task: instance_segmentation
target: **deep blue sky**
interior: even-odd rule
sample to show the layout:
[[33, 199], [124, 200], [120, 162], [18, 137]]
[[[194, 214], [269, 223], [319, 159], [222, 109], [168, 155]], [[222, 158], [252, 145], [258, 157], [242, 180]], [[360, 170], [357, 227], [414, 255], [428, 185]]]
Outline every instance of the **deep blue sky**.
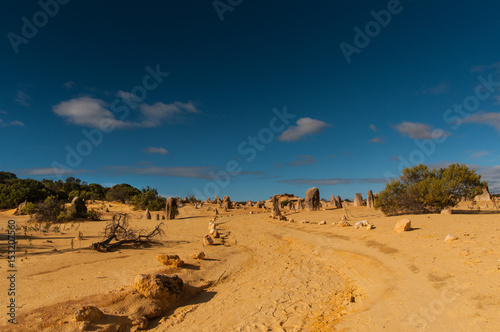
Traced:
[[[137, 187], [154, 186], [164, 195], [182, 196], [200, 193], [230, 195], [234, 200], [265, 199], [276, 193], [293, 193], [303, 196], [308, 187], [319, 186], [322, 198], [338, 194], [351, 199], [356, 192], [381, 191], [388, 176], [397, 176], [401, 164], [422, 162], [435, 168], [455, 161], [475, 167], [490, 184], [491, 191], [500, 192], [500, 163], [498, 142], [500, 131], [500, 3], [492, 1], [395, 1], [317, 1], [284, 3], [245, 0], [219, 16], [212, 1], [68, 1], [45, 23], [38, 1], [13, 1], [2, 3], [0, 57], [0, 170], [15, 172], [20, 177], [63, 179], [72, 176], [106, 185], [127, 182]], [[340, 45], [345, 42], [355, 48], [356, 26], [363, 30], [375, 19], [371, 13], [389, 8], [393, 10], [389, 24], [372, 33], [368, 46], [360, 45], [347, 62]], [[130, 92], [140, 93], [147, 66], [170, 74], [138, 104]], [[103, 135], [100, 144], [91, 144], [83, 131], [97, 131], [103, 118], [115, 128]], [[278, 120], [271, 138], [269, 127], [275, 110], [284, 110], [296, 116], [284, 127]], [[236, 164], [240, 174], [231, 174], [229, 184], [218, 185], [211, 176], [225, 170], [228, 164]], [[80, 162], [67, 163], [68, 150], [90, 146], [93, 151], [79, 154]], [[260, 135], [265, 141], [250, 159], [248, 136]], [[466, 100], [473, 106], [461, 114], [447, 110]], [[25, 22], [33, 23], [34, 15], [39, 25], [36, 36], [22, 36], [30, 32]], [[112, 113], [111, 104], [125, 107], [130, 114]], [[475, 105], [477, 89], [485, 97]], [[494, 83], [486, 88], [480, 78]], [[439, 135], [431, 136], [435, 128], [442, 130]]]

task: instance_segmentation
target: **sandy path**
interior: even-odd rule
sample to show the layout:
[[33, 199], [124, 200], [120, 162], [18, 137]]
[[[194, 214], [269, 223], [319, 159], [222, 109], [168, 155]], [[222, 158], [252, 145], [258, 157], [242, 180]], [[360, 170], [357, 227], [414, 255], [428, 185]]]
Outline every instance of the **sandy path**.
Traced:
[[[500, 303], [500, 274], [495, 267], [481, 272], [475, 264], [481, 261], [463, 257], [461, 246], [477, 248], [487, 243], [479, 241], [464, 241], [456, 246], [443, 243], [443, 238], [420, 227], [411, 233], [395, 234], [391, 231], [395, 218], [382, 218], [373, 211], [370, 220], [376, 220], [377, 229], [369, 232], [347, 228], [271, 221], [266, 215], [233, 217], [223, 226], [230, 234], [230, 238], [249, 251], [251, 259], [242, 266], [242, 272], [230, 277], [212, 289], [215, 294], [211, 300], [205, 303], [185, 306], [176, 310], [183, 319], [169, 327], [159, 326], [157, 331], [307, 331], [311, 330], [326, 331], [335, 329], [349, 331], [498, 331], [500, 327], [499, 311]], [[328, 211], [319, 213], [303, 213], [291, 216], [300, 221], [304, 218], [321, 219], [320, 214], [332, 213]], [[498, 225], [498, 216], [484, 216], [482, 228]], [[442, 227], [456, 231], [457, 227], [435, 222], [438, 235]], [[498, 252], [489, 251], [483, 258], [493, 263]], [[427, 216], [413, 216], [415, 226], [426, 221]], [[498, 244], [498, 235], [492, 237], [488, 244]], [[351, 293], [355, 296], [355, 303], [347, 304]]]
[[[343, 280], [329, 263], [314, 252], [314, 246], [304, 242], [298, 242], [289, 236], [291, 231], [264, 220], [265, 217], [254, 217], [251, 221], [246, 217], [232, 217], [230, 221], [220, 226], [223, 231], [230, 232], [230, 239], [248, 250], [250, 254], [248, 261], [243, 263], [242, 271], [230, 276], [212, 290], [217, 293], [210, 301], [201, 305], [188, 305], [177, 310], [176, 314], [180, 315], [184, 312], [190, 311], [182, 321], [167, 328], [160, 326], [158, 330], [165, 331], [301, 331], [310, 329], [315, 320], [333, 323], [335, 317], [333, 310], [338, 308], [332, 301], [336, 292], [342, 292], [345, 286]], [[319, 316], [326, 313], [326, 321]]]

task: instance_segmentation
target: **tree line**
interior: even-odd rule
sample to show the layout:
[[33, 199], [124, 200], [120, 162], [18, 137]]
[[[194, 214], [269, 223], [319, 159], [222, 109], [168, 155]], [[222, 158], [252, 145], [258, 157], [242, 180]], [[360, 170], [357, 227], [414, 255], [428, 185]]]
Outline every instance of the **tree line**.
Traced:
[[90, 184], [77, 178], [69, 177], [64, 180], [53, 180], [45, 179], [41, 180], [29, 179], [20, 179], [14, 173], [0, 171], [0, 209], [12, 209], [18, 207], [18, 205], [26, 201], [32, 203], [33, 208], [41, 205], [45, 202], [52, 204], [68, 203], [75, 197], [79, 197], [85, 200], [118, 201], [131, 204], [138, 208], [156, 211], [164, 209], [166, 201], [166, 199], [158, 194], [157, 189], [148, 186], [140, 190], [128, 184], [118, 184], [111, 187], [105, 187], [97, 183]]

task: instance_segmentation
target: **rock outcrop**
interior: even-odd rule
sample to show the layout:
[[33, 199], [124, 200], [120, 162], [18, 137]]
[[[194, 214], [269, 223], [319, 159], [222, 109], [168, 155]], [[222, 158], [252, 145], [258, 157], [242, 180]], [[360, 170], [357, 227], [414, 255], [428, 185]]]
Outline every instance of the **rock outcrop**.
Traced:
[[474, 197], [474, 200], [477, 201], [491, 201], [491, 194], [489, 192], [488, 187], [486, 187], [483, 189], [483, 193]]
[[355, 196], [353, 204], [353, 206], [364, 206], [364, 203], [361, 193], [356, 193]]
[[176, 275], [170, 277], [164, 274], [140, 274], [135, 277], [132, 286], [135, 290], [146, 298], [155, 299], [161, 299], [176, 298], [183, 295], [183, 280]]
[[178, 214], [178, 210], [177, 203], [176, 199], [172, 197], [168, 197], [166, 201], [166, 218], [167, 220], [171, 220], [175, 219], [176, 215]]
[[320, 196], [319, 189], [316, 187], [312, 187], [314, 188], [311, 188], [306, 191], [305, 204], [308, 211], [316, 211], [320, 210], [321, 206], [320, 201]]
[[369, 190], [367, 194], [367, 207], [369, 208], [373, 208], [374, 206], [374, 198], [372, 190]]
[[225, 205], [226, 209], [231, 209], [232, 207], [232, 203], [229, 197], [230, 196], [225, 195], [223, 198], [222, 202], [223, 206], [223, 209]]
[[75, 214], [76, 219], [77, 218], [81, 218], [85, 217], [87, 213], [87, 208], [84, 199], [80, 197], [74, 197], [71, 203], [71, 208]]
[[342, 201], [340, 196], [338, 194], [336, 197], [336, 207], [338, 208], [342, 208]]

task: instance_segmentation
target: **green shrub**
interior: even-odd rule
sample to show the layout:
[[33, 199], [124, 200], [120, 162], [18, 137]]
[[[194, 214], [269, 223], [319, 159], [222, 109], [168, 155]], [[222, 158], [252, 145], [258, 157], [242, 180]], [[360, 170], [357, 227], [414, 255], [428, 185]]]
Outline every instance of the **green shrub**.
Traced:
[[86, 217], [88, 220], [95, 221], [99, 221], [101, 217], [101, 213], [99, 211], [92, 209], [90, 209], [87, 213]]
[[48, 196], [43, 202], [39, 203], [35, 206], [35, 210], [36, 214], [35, 219], [38, 222], [50, 222], [63, 221], [66, 216], [66, 211], [63, 202], [59, 200], [54, 196]]
[[448, 167], [430, 171], [427, 166], [421, 164], [414, 167], [404, 169], [399, 180], [394, 180], [388, 183], [383, 191], [380, 192], [378, 197], [375, 201], [375, 208], [380, 209], [386, 215], [391, 215], [415, 213], [439, 213], [443, 208], [455, 206], [463, 196], [470, 199], [481, 193], [486, 184], [481, 182], [481, 176], [477, 174], [474, 170], [470, 170], [467, 166], [458, 164], [453, 164]]
[[35, 211], [35, 205], [31, 202], [27, 202], [24, 208], [22, 209], [20, 214], [23, 215], [30, 215], [34, 213]]

